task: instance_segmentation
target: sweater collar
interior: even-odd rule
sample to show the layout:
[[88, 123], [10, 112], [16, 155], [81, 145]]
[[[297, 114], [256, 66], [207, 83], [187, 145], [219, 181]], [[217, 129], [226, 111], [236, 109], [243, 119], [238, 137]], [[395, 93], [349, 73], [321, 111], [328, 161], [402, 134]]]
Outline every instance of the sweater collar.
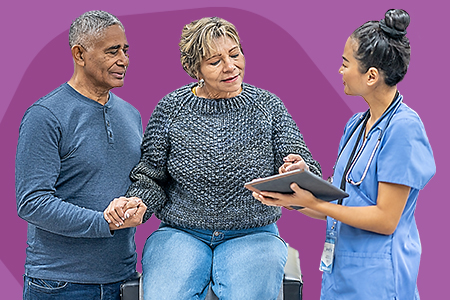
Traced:
[[180, 89], [181, 95], [185, 100], [185, 105], [190, 108], [201, 113], [206, 114], [214, 114], [226, 112], [233, 110], [237, 110], [244, 106], [245, 106], [252, 102], [256, 94], [255, 87], [245, 83], [242, 84], [242, 92], [238, 95], [234, 97], [230, 98], [222, 99], [210, 99], [197, 96], [193, 94], [192, 89], [197, 83], [193, 82], [181, 88]]

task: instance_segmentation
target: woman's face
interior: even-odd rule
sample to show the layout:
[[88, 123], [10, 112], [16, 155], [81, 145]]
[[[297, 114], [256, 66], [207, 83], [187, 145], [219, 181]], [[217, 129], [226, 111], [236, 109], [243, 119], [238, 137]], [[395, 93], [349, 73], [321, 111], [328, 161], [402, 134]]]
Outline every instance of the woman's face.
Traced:
[[344, 92], [348, 95], [355, 95], [362, 96], [365, 90], [366, 84], [366, 75], [361, 73], [359, 70], [359, 61], [355, 58], [354, 54], [356, 50], [358, 45], [356, 41], [351, 38], [348, 38], [344, 48], [344, 52], [342, 56], [343, 62], [339, 69], [339, 73], [343, 76]]
[[230, 37], [221, 37], [214, 40], [215, 41], [213, 45], [211, 45], [211, 53], [202, 59], [199, 70], [199, 79], [204, 79], [204, 85], [201, 89], [202, 96], [204, 95], [208, 98], [215, 99], [230, 98], [239, 94], [241, 89], [241, 85], [243, 81], [245, 66], [245, 58], [238, 45]]

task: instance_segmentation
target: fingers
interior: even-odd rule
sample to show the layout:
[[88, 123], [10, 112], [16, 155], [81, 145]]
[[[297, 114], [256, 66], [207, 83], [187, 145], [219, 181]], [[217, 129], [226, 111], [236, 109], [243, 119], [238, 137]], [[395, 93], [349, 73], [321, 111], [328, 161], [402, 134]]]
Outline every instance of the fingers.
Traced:
[[142, 203], [143, 204], [135, 208], [130, 209], [134, 211], [134, 213], [133, 214], [129, 216], [129, 218], [125, 220], [124, 225], [119, 228], [122, 228], [135, 227], [141, 224], [142, 224], [143, 218], [144, 215], [147, 209], [147, 207]]
[[[142, 200], [136, 197], [132, 197], [127, 199], [129, 199], [129, 200], [126, 204], [124, 208], [124, 212], [125, 211], [131, 208], [135, 208], [139, 206], [142, 202]], [[126, 215], [125, 218], [127, 218]]]
[[108, 223], [113, 224], [117, 227], [118, 227], [123, 224], [124, 216], [123, 212], [123, 208], [126, 204], [128, 201], [128, 199], [124, 197], [119, 197], [121, 198], [117, 198], [110, 202], [110, 203], [103, 213], [105, 219]]
[[297, 154], [290, 154], [288, 155], [284, 158], [283, 159], [284, 162], [291, 162], [289, 163], [300, 161], [304, 159], [299, 155]]
[[300, 155], [294, 154], [290, 154], [284, 158], [283, 161], [285, 162], [282, 167], [284, 168], [285, 172], [294, 171], [292, 170], [302, 169], [309, 170], [309, 167]]
[[144, 215], [147, 210], [147, 206], [143, 203], [141, 203], [137, 208], [137, 210], [135, 214], [134, 213], [135, 218], [139, 220], [139, 221], [138, 225], [142, 223], [142, 220]]
[[145, 214], [146, 206], [142, 201], [141, 199], [134, 197], [129, 199], [131, 200], [126, 204], [124, 216], [126, 220], [137, 213], [139, 208], [144, 209], [144, 212]]
[[137, 212], [138, 208], [136, 207], [132, 207], [134, 208], [130, 208], [125, 211], [124, 215], [125, 219], [127, 219], [134, 215]]
[[290, 188], [293, 190], [294, 194], [301, 195], [305, 193], [310, 194], [311, 194], [310, 192], [299, 187], [297, 183], [294, 182], [290, 184]]
[[279, 169], [279, 174], [286, 173], [287, 172], [285, 166], [286, 168], [287, 164], [283, 164]]
[[290, 200], [291, 204], [290, 202], [289, 206], [294, 206], [309, 207], [317, 201], [322, 201], [318, 199], [309, 191], [301, 188], [295, 183], [292, 183], [290, 186], [294, 193], [290, 195], [293, 197]]
[[304, 169], [308, 170], [309, 168], [305, 162], [306, 161], [302, 160], [294, 163], [288, 164], [285, 168], [287, 172], [300, 169]]
[[113, 230], [127, 228], [131, 227], [135, 227], [141, 224], [142, 224], [143, 218], [145, 213], [147, 209], [147, 206], [139, 199], [137, 198], [133, 200], [138, 200], [139, 204], [126, 210], [124, 214], [126, 218], [123, 220], [122, 224], [112, 229]]
[[261, 202], [266, 205], [271, 206], [278, 206], [276, 207], [283, 206], [281, 203], [281, 201], [279, 199], [275, 198], [275, 193], [272, 193], [272, 195], [273, 197], [270, 196], [271, 193], [268, 192], [261, 192], [260, 194], [255, 192], [252, 193], [254, 194], [252, 194], [255, 199]]
[[127, 210], [138, 207], [143, 202], [139, 198], [133, 197], [129, 198], [123, 197], [119, 197], [110, 202], [110, 203], [103, 213], [105, 220], [110, 224], [114, 224], [117, 228], [123, 225], [125, 220], [131, 216], [135, 212]]
[[253, 191], [252, 195], [255, 199], [266, 205], [271, 206], [284, 207], [291, 210], [292, 206], [296, 206], [307, 207], [316, 199], [310, 192], [299, 187], [296, 183], [292, 183], [290, 186], [294, 193], [290, 194], [283, 194], [272, 192], [263, 191], [259, 193]]
[[297, 154], [290, 154], [283, 158], [284, 164], [279, 168], [279, 172], [280, 174], [299, 169], [304, 169], [309, 170], [308, 166], [301, 156]]

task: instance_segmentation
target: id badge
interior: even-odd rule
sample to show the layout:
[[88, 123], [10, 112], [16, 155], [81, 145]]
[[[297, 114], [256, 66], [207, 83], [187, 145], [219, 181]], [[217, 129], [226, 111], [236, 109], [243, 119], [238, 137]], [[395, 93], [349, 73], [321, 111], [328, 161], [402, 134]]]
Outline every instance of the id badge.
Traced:
[[326, 239], [321, 259], [320, 266], [319, 270], [324, 272], [331, 273], [332, 271], [333, 266], [334, 258], [335, 247], [337, 239], [336, 235], [336, 231], [332, 229], [333, 230], [327, 230]]

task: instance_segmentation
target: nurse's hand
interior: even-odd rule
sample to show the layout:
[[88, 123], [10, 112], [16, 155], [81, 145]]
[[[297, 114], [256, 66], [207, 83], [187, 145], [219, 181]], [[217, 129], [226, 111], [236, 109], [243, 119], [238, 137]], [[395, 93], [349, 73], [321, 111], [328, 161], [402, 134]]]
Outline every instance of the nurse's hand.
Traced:
[[[296, 194], [281, 194], [277, 193], [263, 192], [259, 193], [253, 192], [253, 197], [261, 202], [266, 205], [273, 206], [280, 206], [285, 208], [289, 210], [293, 210], [295, 206], [299, 206], [303, 208], [297, 210], [307, 216], [317, 219], [322, 220], [326, 220], [326, 215], [320, 212], [311, 209], [304, 206], [304, 204], [300, 205], [296, 204], [297, 205], [286, 205], [286, 203], [304, 203], [302, 202], [296, 202], [295, 198]], [[293, 187], [294, 183], [291, 187], [293, 189], [299, 190], [299, 193], [296, 195], [301, 195], [303, 190], [305, 192], [304, 196], [307, 197], [311, 196], [316, 200], [321, 201], [314, 197], [311, 193], [305, 190], [300, 189], [296, 183]]]
[[259, 193], [253, 192], [253, 197], [264, 204], [270, 206], [287, 207], [300, 206], [305, 207], [309, 207], [316, 201], [322, 201], [313, 196], [313, 194], [306, 190], [300, 188], [296, 183], [292, 183], [290, 187], [295, 193], [289, 194], [272, 192], [262, 191]]
[[297, 154], [289, 154], [289, 155], [284, 158], [283, 157], [284, 164], [279, 168], [279, 172], [280, 174], [284, 173], [298, 169], [304, 169], [309, 170], [308, 166], [301, 156]]

